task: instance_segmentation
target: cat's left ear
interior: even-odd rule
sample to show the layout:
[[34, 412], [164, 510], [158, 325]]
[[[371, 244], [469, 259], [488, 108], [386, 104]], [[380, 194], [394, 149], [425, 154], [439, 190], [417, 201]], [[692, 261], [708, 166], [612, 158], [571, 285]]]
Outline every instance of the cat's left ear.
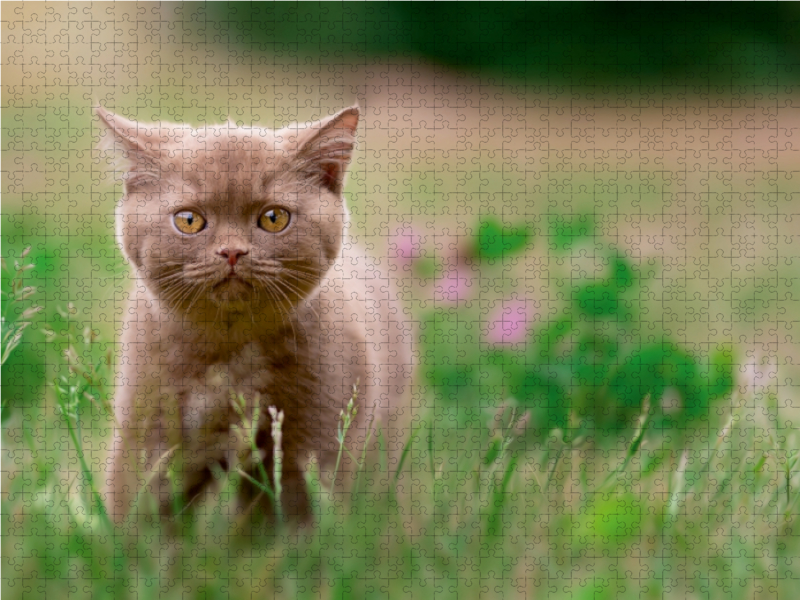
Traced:
[[297, 158], [303, 166], [303, 170], [319, 178], [322, 185], [335, 194], [341, 194], [349, 164], [351, 160], [356, 140], [356, 131], [360, 115], [358, 106], [354, 106], [312, 124], [297, 134]]

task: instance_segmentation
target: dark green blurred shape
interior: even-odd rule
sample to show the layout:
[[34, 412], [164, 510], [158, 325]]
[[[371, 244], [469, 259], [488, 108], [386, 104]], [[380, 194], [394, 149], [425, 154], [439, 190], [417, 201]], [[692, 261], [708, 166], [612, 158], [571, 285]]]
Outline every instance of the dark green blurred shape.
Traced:
[[617, 288], [610, 282], [601, 282], [599, 283], [592, 283], [578, 289], [575, 298], [580, 311], [591, 316], [603, 316], [617, 314], [619, 307], [619, 299], [617, 293]]
[[481, 258], [487, 258], [491, 259], [498, 258], [523, 251], [533, 235], [529, 226], [523, 224], [516, 227], [504, 227], [502, 223], [492, 217], [488, 217], [481, 221], [475, 247], [475, 254]]
[[588, 214], [552, 214], [548, 216], [548, 232], [550, 249], [558, 251], [565, 251], [571, 249], [573, 244], [586, 238], [590, 238], [595, 235], [595, 224], [592, 215]]
[[591, 317], [599, 317], [616, 315], [621, 320], [626, 321], [632, 318], [631, 305], [620, 298], [620, 294], [632, 286], [636, 281], [635, 270], [629, 261], [617, 251], [611, 263], [612, 278], [596, 281], [576, 287], [573, 296], [573, 300], [580, 312]]
[[796, 3], [615, 3], [593, 2], [527, 3], [505, 2], [437, 3], [433, 2], [347, 3], [231, 3], [188, 5], [186, 12], [203, 11], [208, 21], [219, 25], [232, 43], [329, 58], [380, 55], [421, 55], [447, 66], [496, 70], [504, 75], [580, 85], [611, 83], [683, 83], [770, 84], [797, 76], [800, 51], [797, 34], [800, 11]]
[[713, 398], [720, 397], [730, 392], [734, 386], [734, 373], [735, 355], [732, 347], [726, 343], [718, 346], [717, 350], [711, 354], [709, 362], [708, 387], [708, 395]]
[[644, 397], [649, 394], [655, 399], [660, 399], [667, 387], [674, 387], [680, 390], [682, 398], [687, 402], [686, 411], [691, 414], [697, 414], [699, 410], [706, 407], [708, 398], [707, 390], [702, 389], [697, 362], [695, 358], [677, 346], [674, 342], [666, 340], [660, 343], [649, 345], [630, 355], [612, 378], [609, 384], [613, 394], [623, 406], [635, 408], [640, 406]]

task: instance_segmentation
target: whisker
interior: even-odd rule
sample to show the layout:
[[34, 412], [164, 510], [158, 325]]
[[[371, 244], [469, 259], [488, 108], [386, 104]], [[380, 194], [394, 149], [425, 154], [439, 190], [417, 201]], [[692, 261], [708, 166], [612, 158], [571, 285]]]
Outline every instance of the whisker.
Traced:
[[[297, 347], [297, 336], [292, 317], [292, 315], [287, 307], [292, 305], [288, 298], [281, 291], [281, 290], [275, 287], [274, 280], [267, 279], [258, 282], [264, 284], [263, 288], [274, 300], [274, 304], [277, 305], [279, 311], [286, 315], [286, 319], [285, 320], [289, 325], [292, 331], [292, 335], [295, 343], [295, 347]], [[276, 294], [272, 292], [280, 292], [284, 297], [288, 305], [285, 307]]]
[[276, 280], [275, 284], [285, 286], [291, 292], [298, 296], [298, 298], [308, 306], [317, 318], [319, 321], [320, 317], [316, 310], [310, 302], [307, 302], [306, 294], [303, 293], [303, 290], [291, 282], [292, 281], [282, 280]]
[[190, 313], [197, 300], [199, 300], [201, 295], [201, 292], [205, 289], [204, 286], [197, 286], [195, 289], [196, 293], [194, 298], [189, 305], [186, 310], [187, 313]]

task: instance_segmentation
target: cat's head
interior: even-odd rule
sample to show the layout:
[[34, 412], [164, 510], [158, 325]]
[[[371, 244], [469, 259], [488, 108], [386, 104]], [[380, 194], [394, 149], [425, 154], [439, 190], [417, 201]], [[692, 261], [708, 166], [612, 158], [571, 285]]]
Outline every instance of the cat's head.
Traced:
[[348, 212], [341, 192], [354, 147], [359, 110], [355, 106], [312, 124], [293, 124], [279, 130], [239, 127], [232, 123], [198, 128], [172, 124], [141, 124], [97, 108], [95, 112], [108, 129], [106, 144], [118, 147], [123, 154], [124, 194], [117, 211], [117, 235], [124, 253], [150, 291], [177, 310], [191, 311], [195, 307], [212, 305], [217, 309], [252, 312], [256, 305], [293, 305], [309, 295], [320, 283], [340, 253]]

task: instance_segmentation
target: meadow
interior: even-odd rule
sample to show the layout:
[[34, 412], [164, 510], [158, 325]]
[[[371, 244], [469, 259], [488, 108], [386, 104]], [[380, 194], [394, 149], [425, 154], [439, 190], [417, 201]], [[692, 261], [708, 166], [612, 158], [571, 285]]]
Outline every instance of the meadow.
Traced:
[[[147, 494], [139, 500], [139, 515], [114, 528], [106, 516], [99, 491], [103, 445], [110, 432], [108, 352], [95, 334], [74, 319], [75, 308], [67, 306], [59, 335], [64, 350], [54, 387], [55, 405], [27, 406], [4, 422], [3, 549], [3, 595], [9, 598], [45, 597], [51, 594], [82, 598], [212, 598], [270, 596], [291, 598], [468, 597], [632, 598], [699, 597], [765, 598], [790, 596], [799, 541], [793, 531], [799, 513], [796, 439], [782, 422], [777, 397], [755, 384], [736, 389], [702, 420], [680, 428], [654, 427], [656, 408], [647, 398], [633, 428], [567, 438], [563, 428], [532, 436], [518, 403], [494, 401], [462, 408], [471, 414], [456, 420], [449, 405], [419, 409], [401, 473], [388, 471], [384, 461], [364, 464], [357, 484], [347, 497], [335, 497], [323, 487], [313, 463], [306, 476], [313, 491], [316, 526], [297, 530], [282, 524], [271, 535], [252, 534], [237, 516], [233, 495], [240, 475], [219, 472], [217, 491], [191, 516], [187, 513], [168, 526], [160, 521]], [[19, 283], [15, 290], [22, 303], [35, 301]]]
[[[421, 242], [411, 234], [398, 236], [396, 261], [420, 274], [405, 292], [442, 294], [435, 310], [421, 311], [414, 424], [401, 472], [388, 472], [385, 460], [364, 464], [354, 491], [346, 497], [329, 494], [312, 464], [306, 477], [314, 493], [315, 527], [298, 531], [281, 525], [270, 535], [256, 535], [244, 529], [233, 499], [240, 474], [218, 472], [216, 492], [191, 516], [187, 513], [170, 524], [161, 523], [146, 492], [138, 499], [140, 515], [115, 528], [105, 515], [101, 490], [105, 448], [112, 424], [109, 408], [113, 389], [114, 346], [71, 300], [55, 304], [55, 318], [43, 320], [41, 277], [33, 249], [7, 261], [3, 360], [45, 347], [57, 357], [47, 366], [56, 376], [39, 392], [44, 400], [24, 403], [6, 392], [3, 407], [4, 462], [3, 507], [4, 596], [24, 598], [68, 593], [70, 597], [249, 597], [264, 594], [286, 598], [409, 597], [494, 597], [499, 594], [540, 598], [783, 597], [791, 592], [798, 542], [793, 530], [798, 514], [797, 437], [791, 425], [791, 410], [781, 405], [774, 363], [739, 367], [735, 345], [703, 364], [701, 355], [678, 354], [676, 365], [647, 380], [652, 365], [621, 360], [624, 344], [609, 355], [606, 320], [623, 306], [632, 347], [644, 348], [641, 320], [630, 316], [645, 303], [589, 296], [578, 286], [573, 303], [563, 303], [553, 322], [527, 325], [526, 305], [510, 300], [494, 321], [479, 320], [445, 270], [413, 245]], [[503, 235], [490, 221], [475, 229], [473, 252], [494, 265], [538, 238], [517, 228]], [[615, 364], [618, 374], [631, 370], [639, 385], [617, 384], [617, 395], [598, 393]], [[585, 248], [586, 227], [564, 238], [562, 219], [549, 237], [552, 243]], [[639, 267], [621, 268], [619, 261], [612, 273], [634, 288], [653, 278]], [[544, 355], [540, 346], [559, 347], [547, 334], [552, 326], [570, 341], [558, 357]], [[541, 374], [559, 365], [569, 379], [541, 381]], [[706, 398], [692, 413], [681, 400]], [[657, 356], [656, 365], [669, 365], [670, 352]], [[586, 339], [596, 356], [587, 364]], [[623, 396], [642, 392], [638, 405]], [[715, 380], [719, 398], [708, 392]]]
[[[800, 510], [798, 362], [795, 233], [798, 164], [792, 138], [800, 121], [790, 88], [753, 75], [746, 86], [690, 84], [673, 77], [661, 86], [532, 84], [397, 53], [350, 64], [335, 55], [302, 60], [295, 46], [243, 50], [210, 34], [213, 22], [181, 15], [178, 5], [121, 7], [70, 5], [4, 5], [3, 123], [2, 290], [2, 598], [395, 598], [792, 598], [796, 592]], [[401, 472], [390, 471], [381, 457], [364, 463], [352, 494], [334, 496], [322, 484], [313, 462], [306, 475], [314, 497], [315, 527], [253, 535], [236, 516], [237, 471], [216, 473], [217, 488], [196, 511], [166, 525], [155, 518], [147, 492], [139, 497], [140, 515], [115, 528], [106, 518], [101, 491], [122, 319], [131, 277], [114, 240], [114, 207], [122, 190], [109, 157], [96, 149], [100, 128], [91, 112], [96, 103], [142, 121], [282, 123], [328, 115], [358, 100], [364, 115], [346, 192], [354, 221], [350, 233], [393, 274], [415, 329], [414, 417]], [[62, 54], [97, 58], [53, 63]]]

